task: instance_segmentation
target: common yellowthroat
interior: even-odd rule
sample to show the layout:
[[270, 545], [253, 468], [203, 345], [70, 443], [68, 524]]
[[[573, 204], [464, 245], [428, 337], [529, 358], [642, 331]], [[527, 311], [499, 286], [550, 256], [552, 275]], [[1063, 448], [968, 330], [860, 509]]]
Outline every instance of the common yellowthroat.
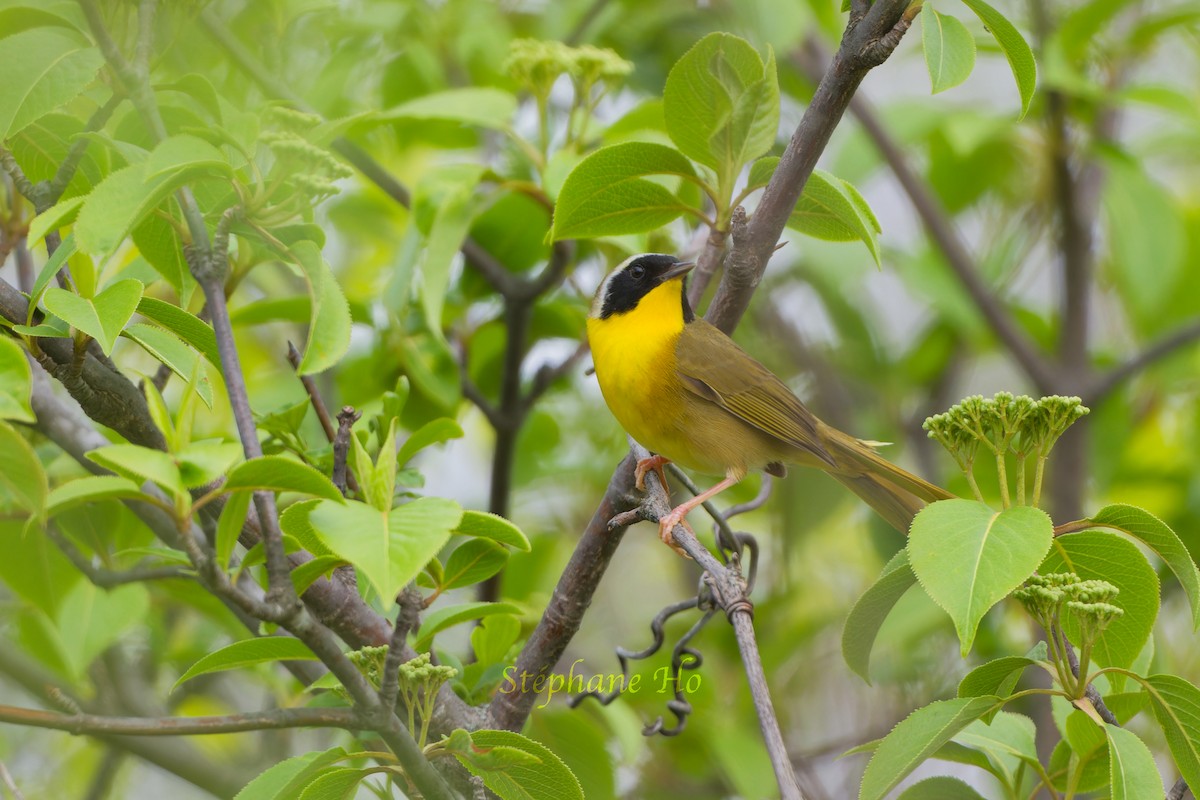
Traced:
[[870, 444], [822, 423], [776, 376], [715, 327], [694, 315], [686, 296], [686, 275], [695, 265], [669, 255], [647, 254], [630, 257], [607, 276], [595, 296], [586, 326], [597, 377], [607, 405], [625, 430], [655, 455], [637, 464], [637, 487], [644, 491], [644, 473], [654, 468], [662, 479], [662, 465], [672, 462], [703, 473], [726, 476], [714, 487], [679, 505], [660, 521], [660, 537], [671, 546], [671, 531], [694, 508], [742, 479], [752, 469], [783, 476], [789, 463], [815, 467], [829, 473], [879, 513], [889, 523], [905, 533], [924, 503], [954, 497], [949, 492], [897, 467], [877, 454]]

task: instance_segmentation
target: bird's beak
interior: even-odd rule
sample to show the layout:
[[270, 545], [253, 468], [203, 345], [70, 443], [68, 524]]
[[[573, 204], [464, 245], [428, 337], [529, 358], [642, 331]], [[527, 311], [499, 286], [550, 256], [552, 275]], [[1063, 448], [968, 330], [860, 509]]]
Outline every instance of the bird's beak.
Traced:
[[664, 282], [685, 275], [693, 269], [697, 264], [693, 261], [682, 261], [677, 262], [665, 271], [661, 276], [661, 281]]

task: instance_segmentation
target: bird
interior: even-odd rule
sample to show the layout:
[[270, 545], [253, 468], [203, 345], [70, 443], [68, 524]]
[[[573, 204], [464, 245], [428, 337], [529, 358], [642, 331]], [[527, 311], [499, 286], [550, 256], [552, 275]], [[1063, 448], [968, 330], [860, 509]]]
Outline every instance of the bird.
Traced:
[[634, 484], [643, 492], [646, 472], [655, 470], [665, 490], [664, 466], [672, 462], [695, 472], [724, 476], [720, 482], [674, 508], [659, 521], [659, 537], [676, 551], [671, 532], [695, 508], [758, 469], [782, 478], [789, 464], [822, 469], [853, 492], [902, 533], [906, 533], [916, 513], [928, 503], [955, 497], [949, 492], [893, 464], [875, 452], [875, 443], [858, 439], [819, 420], [781, 380], [716, 327], [695, 315], [687, 298], [687, 277], [696, 264], [663, 253], [632, 255], [610, 272], [598, 287], [587, 318], [587, 337], [593, 356], [595, 374], [608, 408], [625, 431], [653, 455], [637, 462]]

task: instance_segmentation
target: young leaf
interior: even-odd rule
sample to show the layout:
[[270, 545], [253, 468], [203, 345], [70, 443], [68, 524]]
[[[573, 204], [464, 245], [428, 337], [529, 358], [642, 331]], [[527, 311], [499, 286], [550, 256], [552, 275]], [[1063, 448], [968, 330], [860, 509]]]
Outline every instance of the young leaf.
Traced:
[[219, 517], [215, 542], [215, 550], [218, 563], [222, 569], [227, 568], [235, 546], [244, 524], [253, 495], [249, 492], [234, 492], [227, 499]]
[[510, 603], [469, 602], [438, 609], [427, 615], [422, 621], [414, 647], [419, 653], [428, 650], [435, 635], [442, 630], [464, 622], [498, 614], [516, 614], [520, 612], [519, 608]]
[[313, 303], [313, 313], [303, 359], [297, 371], [301, 376], [322, 372], [336, 363], [344, 355], [350, 344], [351, 320], [349, 306], [332, 271], [322, 256], [316, 244], [308, 241], [301, 241], [292, 246], [292, 251], [308, 283]]
[[54, 253], [43, 266], [36, 279], [30, 295], [28, 310], [27, 322], [32, 322], [34, 314], [47, 286], [59, 271], [77, 251], [74, 235], [72, 232], [64, 238]]
[[302, 788], [307, 785], [311, 778], [325, 767], [342, 759], [346, 756], [345, 748], [337, 747], [326, 751], [314, 751], [279, 762], [256, 777], [235, 796], [234, 800], [290, 800], [298, 795]]
[[969, 697], [989, 695], [1006, 696], [1010, 693], [1025, 669], [1047, 658], [1047, 646], [1045, 642], [1039, 642], [1028, 656], [1009, 656], [996, 659], [973, 669], [960, 682], [957, 692], [958, 697]]
[[127, 478], [113, 475], [100, 475], [80, 478], [66, 482], [50, 491], [46, 499], [46, 515], [51, 517], [82, 505], [114, 499], [130, 499], [142, 496], [140, 486]]
[[1145, 682], [1155, 716], [1163, 732], [1180, 773], [1191, 787], [1200, 786], [1200, 689], [1178, 676], [1161, 674], [1148, 677]]
[[231, 466], [242, 458], [244, 448], [237, 442], [207, 441], [192, 443], [176, 454], [176, 460], [179, 466], [181, 478], [188, 488], [199, 488], [216, 480], [228, 472]]
[[361, 781], [373, 774], [377, 770], [345, 767], [329, 767], [316, 774], [297, 796], [297, 800], [350, 800]]
[[[1124, 615], [1110, 623], [1094, 644], [1093, 659], [1105, 666], [1129, 667], [1142, 649], [1150, 635], [1159, 609], [1159, 578], [1137, 546], [1116, 534], [1100, 531], [1087, 531], [1057, 537], [1049, 554], [1039, 570], [1042, 574], [1053, 572], [1074, 572], [1085, 580], [1104, 580], [1119, 588], [1119, 594], [1108, 602], [1124, 610]], [[1079, 639], [1078, 622], [1069, 614], [1062, 622], [1064, 633], [1078, 645]], [[1119, 675], [1110, 676], [1119, 684]]]
[[418, 97], [372, 116], [372, 120], [380, 122], [390, 122], [402, 119], [416, 119], [447, 120], [501, 131], [508, 127], [517, 109], [516, 97], [509, 92], [489, 87], [467, 87], [447, 90]]
[[464, 510], [460, 521], [453, 532], [457, 534], [487, 539], [529, 553], [531, 546], [529, 540], [518, 527], [506, 519], [490, 512], [471, 510]]
[[0, 418], [22, 422], [33, 423], [35, 419], [31, 405], [32, 378], [30, 365], [23, 349], [15, 342], [8, 338], [0, 338]]
[[493, 615], [485, 618], [474, 629], [471, 634], [472, 649], [478, 662], [487, 665], [501, 663], [520, 635], [522, 625], [519, 617], [512, 615]]
[[970, 651], [979, 622], [988, 610], [1024, 581], [1042, 562], [1053, 538], [1053, 524], [1045, 512], [1029, 506], [1015, 506], [998, 513], [982, 502], [955, 499], [935, 503], [924, 508], [914, 519], [908, 543], [909, 561], [923, 588], [954, 620], [964, 658]]
[[221, 362], [214, 332], [209, 325], [190, 313], [170, 303], [151, 297], [142, 297], [137, 306], [137, 313], [152, 320], [173, 333], [186, 342], [205, 357], [213, 367], [223, 374]]
[[326, 476], [312, 467], [290, 458], [282, 456], [264, 456], [241, 463], [231, 472], [223, 488], [228, 491], [248, 491], [263, 490], [296, 492], [341, 503], [343, 499], [341, 494]]
[[649, 175], [673, 175], [694, 178], [696, 173], [690, 162], [678, 151], [664, 145], [642, 142], [628, 142], [602, 148], [592, 153], [573, 169], [562, 186], [555, 208], [552, 235], [555, 240], [638, 233], [657, 229], [692, 209], [663, 185], [644, 179]]
[[482, 779], [486, 787], [504, 800], [584, 800], [583, 790], [575, 776], [557, 755], [542, 745], [518, 733], [496, 730], [481, 730], [470, 733], [473, 749], [482, 749], [485, 754], [487, 749], [503, 747], [521, 751], [534, 757], [538, 763], [511, 764], [499, 770], [482, 768], [471, 756], [456, 752], [455, 756], [470, 771]]
[[[197, 354], [172, 333], [164, 329], [144, 323], [134, 323], [127, 326], [120, 334], [136, 342], [156, 359], [189, 384], [208, 408], [212, 409], [213, 399], [213, 388], [206, 371]], [[198, 378], [192, 383], [191, 379], [194, 373]]]
[[117, 338], [135, 311], [142, 296], [143, 286], [139, 280], [125, 279], [113, 283], [90, 300], [63, 289], [52, 287], [46, 290], [43, 301], [48, 310], [98, 342], [106, 356], [110, 354]]
[[336, 569], [347, 564], [344, 560], [337, 556], [325, 555], [311, 559], [292, 569], [290, 574], [296, 594], [301, 595], [317, 580], [323, 576], [327, 577]]
[[508, 551], [501, 546], [485, 539], [472, 539], [463, 543], [452, 552], [446, 563], [440, 588], [447, 590], [472, 585], [485, 580], [499, 572], [507, 563]]
[[993, 36], [1008, 60], [1019, 90], [1022, 105], [1021, 118], [1027, 113], [1036, 87], [1037, 73], [1036, 64], [1031, 48], [1013, 24], [995, 9], [983, 0], [962, 0], [982, 20], [986, 28]]
[[922, 40], [925, 59], [932, 86], [932, 93], [935, 94], [958, 85], [965, 81], [975, 67], [976, 45], [974, 37], [962, 22], [953, 16], [939, 14], [934, 8], [925, 5], [920, 16], [922, 28]]
[[0, 141], [7, 139], [44, 115], [64, 105], [77, 96], [91, 83], [104, 61], [98, 49], [89, 46], [81, 36], [60, 28], [37, 27], [5, 38], [5, 74], [0, 86]]
[[31, 247], [44, 238], [49, 232], [69, 223], [73, 220], [85, 198], [84, 196], [76, 196], [76, 197], [61, 201], [41, 214], [37, 215], [30, 224], [27, 236], [27, 245]]
[[788, 227], [815, 238], [830, 241], [851, 241], [860, 240], [866, 245], [877, 265], [881, 263], [879, 241], [880, 225], [864, 199], [852, 185], [817, 168], [810, 176], [799, 200], [789, 217]]
[[443, 443], [451, 439], [461, 438], [464, 434], [462, 428], [455, 420], [448, 418], [440, 418], [431, 421], [412, 433], [401, 446], [396, 457], [397, 464], [401, 466], [405, 465], [420, 451], [432, 445]]
[[1110, 761], [1111, 800], [1162, 800], [1165, 795], [1162, 781], [1152, 754], [1146, 745], [1136, 734], [1111, 724], [1106, 724]]
[[1146, 510], [1130, 505], [1117, 504], [1107, 506], [1092, 516], [1090, 521], [1097, 525], [1123, 532], [1141, 542], [1162, 559], [1175, 575], [1182, 587], [1191, 607], [1193, 630], [1200, 629], [1200, 571], [1187, 548], [1177, 534], [1161, 520]]
[[150, 448], [129, 444], [118, 444], [95, 449], [85, 454], [87, 458], [105, 468], [138, 482], [152, 481], [171, 496], [186, 496], [187, 492], [180, 473], [179, 467], [170, 454]]
[[844, 627], [842, 637], [842, 652], [847, 665], [866, 682], [870, 684], [869, 667], [871, 651], [878, 633], [891, 610], [899, 600], [917, 580], [909, 565], [907, 551], [901, 550], [888, 562], [879, 578], [859, 599], [852, 609]]
[[0, 453], [4, 454], [0, 461], [0, 488], [5, 488], [19, 507], [34, 514], [41, 514], [48, 492], [48, 482], [40, 461], [28, 441], [15, 429], [5, 422], [0, 421]]
[[676, 62], [667, 78], [663, 98], [667, 132], [679, 150], [689, 157], [716, 170], [720, 174], [736, 175], [743, 165], [764, 154], [774, 144], [779, 122], [779, 92], [772, 54], [765, 68], [759, 55], [748, 42], [732, 34], [712, 33], [703, 38]]
[[150, 607], [149, 593], [142, 584], [129, 584], [108, 590], [99, 589], [89, 581], [81, 581], [72, 589], [59, 608], [56, 620], [56, 627], [65, 647], [64, 655], [73, 676], [81, 679], [90, 664], [128, 631], [144, 623]]
[[936, 701], [916, 710], [894, 728], [879, 744], [866, 768], [859, 793], [859, 800], [880, 800], [919, 765], [937, 751], [964, 728], [1000, 702], [996, 696]]
[[173, 689], [194, 677], [215, 672], [230, 670], [267, 662], [301, 660], [318, 660], [316, 656], [300, 640], [285, 636], [266, 636], [235, 642], [202, 657], [190, 667], [185, 672], [174, 684]]
[[960, 779], [946, 776], [935, 776], [921, 781], [911, 786], [902, 793], [897, 800], [986, 800], [977, 791]]
[[421, 498], [384, 513], [364, 503], [323, 501], [308, 510], [307, 520], [331, 551], [356, 567], [372, 584], [382, 598], [393, 598], [445, 544], [463, 514], [460, 507], [452, 501], [436, 498]]
[[1018, 785], [1022, 771], [1038, 764], [1038, 755], [1035, 742], [1036, 728], [1032, 720], [1023, 715], [999, 710], [985, 714], [969, 725], [955, 737], [954, 741], [985, 755], [991, 766], [989, 770], [1000, 777], [1003, 783], [1010, 785]]

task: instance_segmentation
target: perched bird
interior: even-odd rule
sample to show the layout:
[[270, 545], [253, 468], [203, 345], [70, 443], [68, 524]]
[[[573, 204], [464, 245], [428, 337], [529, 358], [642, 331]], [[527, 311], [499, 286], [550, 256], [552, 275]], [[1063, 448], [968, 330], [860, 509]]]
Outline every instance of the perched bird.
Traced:
[[781, 477], [790, 463], [823, 469], [869, 504], [887, 521], [904, 533], [924, 503], [954, 497], [948, 492], [896, 466], [877, 454], [872, 445], [822, 423], [777, 377], [713, 325], [695, 316], [687, 300], [686, 275], [695, 265], [669, 255], [647, 254], [630, 257], [605, 278], [595, 296], [586, 326], [597, 377], [606, 403], [623, 428], [654, 455], [637, 463], [637, 488], [644, 490], [644, 473], [654, 468], [662, 479], [662, 465], [672, 462], [699, 472], [725, 476], [716, 486], [679, 505], [660, 521], [660, 537], [671, 546], [671, 531], [694, 508], [757, 469]]

